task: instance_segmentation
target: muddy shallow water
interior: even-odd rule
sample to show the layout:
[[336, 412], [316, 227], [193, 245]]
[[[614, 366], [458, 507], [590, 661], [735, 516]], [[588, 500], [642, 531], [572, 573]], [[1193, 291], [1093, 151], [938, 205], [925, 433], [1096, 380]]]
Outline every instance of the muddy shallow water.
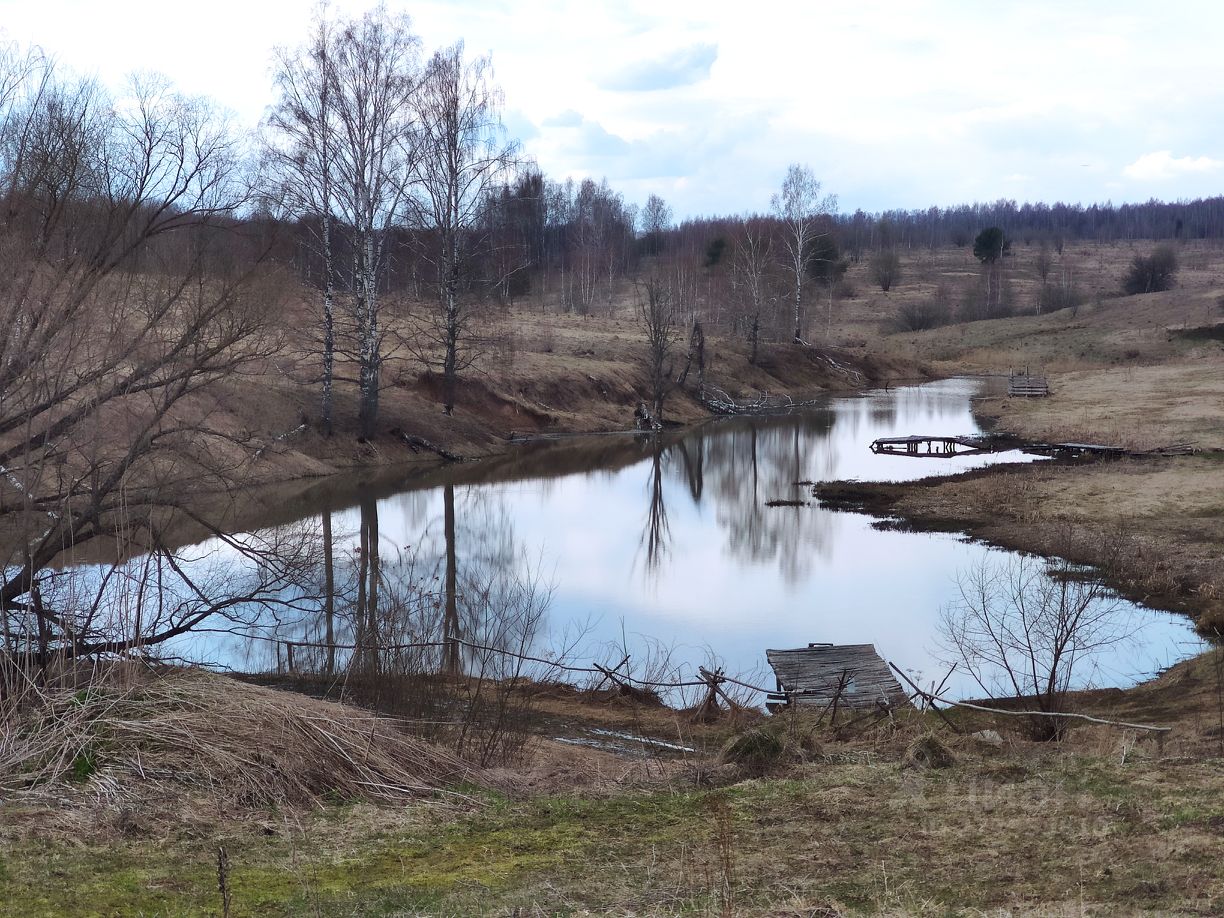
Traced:
[[[822, 509], [811, 502], [809, 482], [835, 479], [904, 480], [1026, 458], [1018, 454], [932, 459], [873, 455], [867, 447], [875, 438], [913, 434], [968, 435], [980, 432], [969, 407], [979, 381], [952, 380], [851, 397], [835, 397], [796, 414], [715, 420], [680, 435], [595, 437], [523, 445], [498, 460], [408, 476], [341, 500], [324, 495], [297, 526], [321, 530], [321, 513], [329, 514], [336, 583], [355, 602], [359, 583], [381, 583], [380, 616], [393, 615], [395, 583], [420, 601], [399, 600], [400, 614], [415, 618], [397, 634], [434, 639], [449, 620], [464, 636], [490, 640], [488, 591], [494, 583], [534, 576], [539, 594], [552, 592], [543, 618], [495, 639], [548, 655], [564, 645], [573, 661], [617, 661], [628, 651], [639, 668], [665, 657], [686, 671], [711, 661], [770, 686], [763, 651], [815, 642], [874, 643], [881, 654], [926, 682], [943, 676], [939, 613], [958, 595], [958, 576], [1004, 553], [951, 535], [882, 531], [866, 516]], [[1127, 605], [1133, 636], [1080, 672], [1093, 685], [1127, 685], [1199, 650], [1188, 619]], [[214, 664], [252, 670], [276, 666], [276, 645], [228, 634], [204, 634], [176, 644], [179, 653]], [[264, 619], [261, 634], [318, 641], [324, 632], [319, 615]], [[952, 676], [952, 694], [981, 694], [965, 677]], [[206, 542], [192, 552], [224, 557], [225, 547]], [[803, 500], [802, 506], [768, 507], [770, 500]], [[355, 633], [338, 620], [337, 640]], [[447, 607], [447, 583], [460, 601]]]

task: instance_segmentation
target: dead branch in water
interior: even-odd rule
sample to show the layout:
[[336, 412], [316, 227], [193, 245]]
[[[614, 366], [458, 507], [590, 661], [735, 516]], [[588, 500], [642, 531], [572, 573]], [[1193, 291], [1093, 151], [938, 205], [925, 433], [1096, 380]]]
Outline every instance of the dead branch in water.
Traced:
[[737, 400], [718, 387], [707, 384], [697, 394], [698, 401], [713, 414], [728, 415], [748, 415], [818, 406], [822, 401], [816, 400], [796, 401], [787, 395], [771, 395], [766, 391], [752, 401]]

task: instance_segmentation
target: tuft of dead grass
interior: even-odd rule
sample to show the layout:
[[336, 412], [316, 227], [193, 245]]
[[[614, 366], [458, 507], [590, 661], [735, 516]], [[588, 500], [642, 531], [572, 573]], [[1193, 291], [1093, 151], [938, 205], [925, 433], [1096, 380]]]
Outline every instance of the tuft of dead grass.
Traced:
[[126, 686], [100, 680], [83, 689], [32, 690], [0, 711], [0, 792], [58, 798], [120, 807], [153, 799], [202, 794], [225, 808], [296, 807], [343, 801], [400, 803], [476, 777], [475, 771], [456, 756], [409, 735], [397, 722], [346, 706], [243, 683], [203, 671], [173, 670], [148, 676]]
[[819, 758], [824, 750], [817, 734], [819, 723], [813, 719], [779, 715], [759, 726], [755, 726], [731, 736], [724, 744], [719, 754], [719, 763], [736, 765], [753, 775], [763, 775], [781, 768], [803, 764]]
[[947, 768], [955, 763], [955, 758], [950, 750], [933, 734], [927, 733], [917, 738], [907, 747], [904, 758], [904, 763], [912, 767], [929, 768]]

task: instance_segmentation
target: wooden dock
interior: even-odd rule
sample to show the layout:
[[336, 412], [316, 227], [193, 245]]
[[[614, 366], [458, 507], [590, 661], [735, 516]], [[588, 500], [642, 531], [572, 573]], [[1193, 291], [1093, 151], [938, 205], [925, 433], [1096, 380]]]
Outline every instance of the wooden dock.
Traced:
[[777, 683], [777, 692], [769, 697], [766, 705], [772, 709], [787, 704], [853, 710], [906, 707], [912, 706], [908, 696], [872, 644], [845, 645], [811, 644], [803, 648], [766, 651], [767, 660], [774, 671]]
[[945, 458], [950, 456], [975, 455], [992, 452], [989, 442], [983, 439], [961, 436], [944, 436], [912, 435], [913, 436], [880, 438], [872, 442], [870, 448], [873, 453], [887, 455], [903, 455], [913, 457]]
[[1136, 454], [1123, 447], [1097, 444], [1075, 443], [1042, 443], [1026, 445], [1025, 450], [1033, 453], [1077, 457], [1088, 456], [1111, 457], [1119, 457]]
[[945, 458], [986, 454], [1009, 449], [1037, 455], [1071, 457], [1173, 456], [1194, 453], [1194, 447], [1186, 444], [1141, 451], [1130, 450], [1125, 447], [1108, 445], [1083, 443], [1044, 443], [994, 440], [967, 436], [913, 435], [902, 437], [879, 438], [870, 444], [871, 451], [878, 455], [891, 455], [921, 458]]
[[1051, 394], [1047, 377], [1026, 374], [1011, 373], [1008, 380], [1008, 396], [1029, 398], [1034, 397], [1047, 397]]

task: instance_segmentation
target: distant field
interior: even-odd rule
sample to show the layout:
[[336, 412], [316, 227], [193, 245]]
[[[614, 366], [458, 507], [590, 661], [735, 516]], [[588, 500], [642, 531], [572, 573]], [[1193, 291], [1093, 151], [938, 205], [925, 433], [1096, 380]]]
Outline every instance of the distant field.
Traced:
[[974, 279], [980, 267], [968, 249], [945, 248], [930, 252], [912, 252], [903, 257], [904, 280], [887, 294], [870, 285], [866, 264], [852, 266], [847, 278], [859, 295], [835, 305], [835, 341], [862, 343], [874, 350], [873, 338], [886, 336], [878, 346], [892, 353], [930, 361], [938, 366], [996, 372], [1027, 365], [1058, 371], [1224, 355], [1224, 346], [1214, 332], [1201, 330], [1224, 320], [1219, 303], [1224, 291], [1224, 248], [1215, 243], [1192, 242], [1176, 246], [1181, 265], [1174, 291], [1129, 297], [1120, 296], [1121, 281], [1133, 256], [1150, 252], [1156, 243], [1145, 241], [1128, 244], [1079, 244], [1068, 246], [1062, 256], [1053, 255], [1052, 280], [1067, 271], [1086, 299], [1079, 309], [1036, 315], [1041, 280], [1036, 270], [1037, 245], [1016, 245], [1003, 270], [1011, 285], [1017, 314], [1014, 318], [952, 325], [920, 333], [896, 333], [886, 326], [903, 304], [934, 301], [942, 288], [954, 302]]

